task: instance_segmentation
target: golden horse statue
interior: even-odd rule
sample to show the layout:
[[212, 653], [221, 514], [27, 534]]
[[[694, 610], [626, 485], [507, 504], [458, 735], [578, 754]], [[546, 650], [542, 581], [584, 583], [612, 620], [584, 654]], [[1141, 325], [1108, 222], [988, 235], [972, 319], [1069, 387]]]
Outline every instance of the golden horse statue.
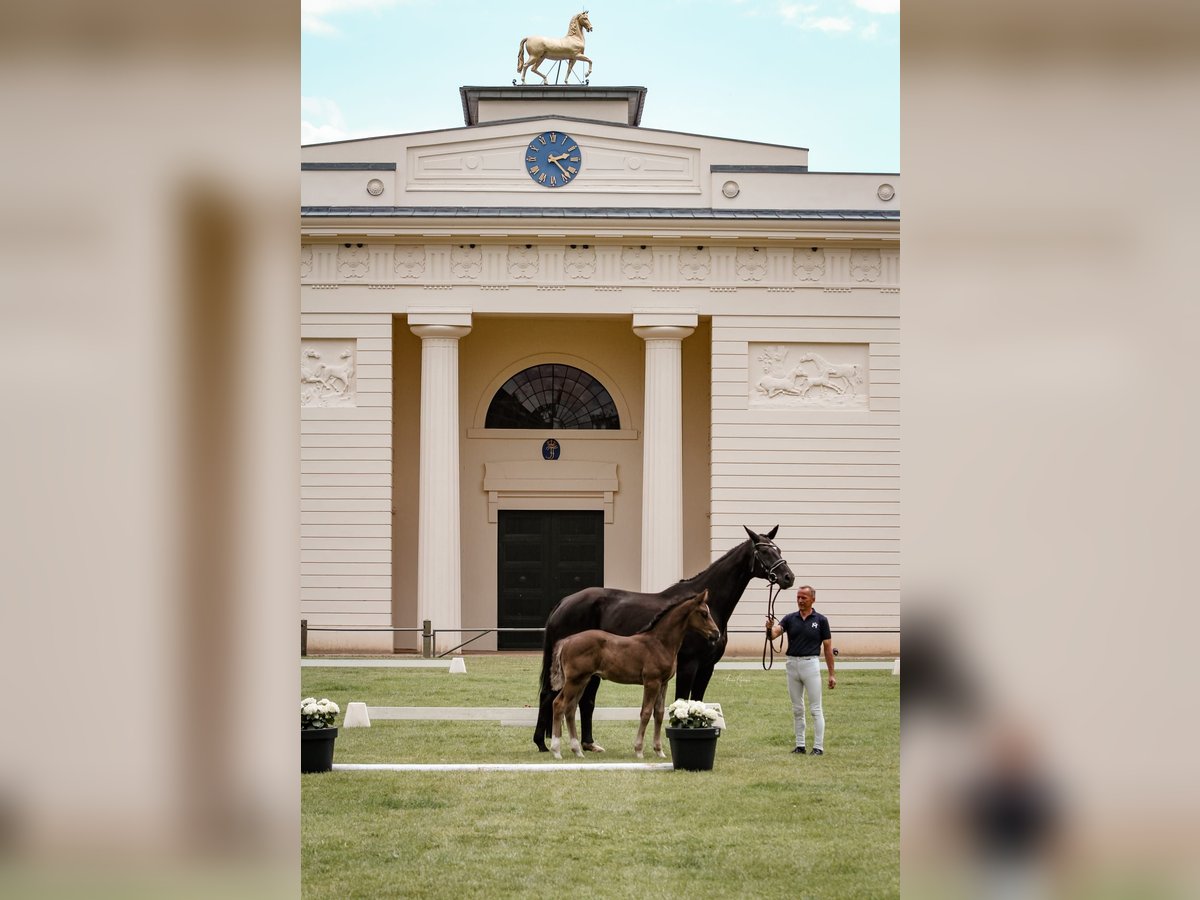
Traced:
[[[517, 70], [524, 85], [527, 71], [532, 68], [533, 72], [543, 78], [543, 83], [547, 84], [547, 77], [537, 68], [543, 60], [569, 60], [564, 82], [569, 78], [575, 62], [581, 60], [588, 63], [588, 68], [584, 77], [585, 81], [589, 78], [592, 70], [592, 60], [583, 54], [585, 47], [585, 33], [593, 30], [586, 10], [573, 17], [570, 21], [567, 33], [563, 38], [550, 38], [542, 36], [528, 36], [520, 42], [518, 53]], [[525, 51], [529, 52], [529, 60], [525, 60]]]

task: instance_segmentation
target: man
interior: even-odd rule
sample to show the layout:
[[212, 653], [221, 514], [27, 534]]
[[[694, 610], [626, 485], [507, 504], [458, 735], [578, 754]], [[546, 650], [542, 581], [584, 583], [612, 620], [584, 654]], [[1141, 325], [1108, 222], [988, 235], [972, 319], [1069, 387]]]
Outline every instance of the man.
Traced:
[[798, 611], [790, 613], [777, 622], [768, 616], [765, 623], [768, 633], [772, 639], [786, 633], [788, 637], [786, 669], [789, 693], [791, 698], [795, 723], [796, 745], [792, 753], [805, 755], [805, 692], [814, 722], [815, 734], [812, 755], [823, 755], [825, 724], [822, 706], [822, 692], [818, 656], [822, 649], [827, 663], [829, 689], [835, 689], [834, 658], [828, 618], [812, 609], [816, 593], [812, 586], [804, 585], [798, 588], [796, 596]]

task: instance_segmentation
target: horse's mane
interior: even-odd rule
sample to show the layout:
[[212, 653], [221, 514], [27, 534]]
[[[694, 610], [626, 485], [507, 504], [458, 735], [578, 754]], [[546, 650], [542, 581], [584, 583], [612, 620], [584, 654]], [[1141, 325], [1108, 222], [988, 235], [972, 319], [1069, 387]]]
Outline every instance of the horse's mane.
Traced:
[[646, 633], [652, 630], [664, 616], [679, 606], [696, 598], [699, 594], [693, 594], [672, 603], [658, 611], [648, 624], [637, 633]]
[[689, 578], [681, 579], [678, 584], [688, 583], [694, 581], [703, 575], [709, 572], [739, 551], [749, 542], [748, 539], [735, 545], [717, 560], [699, 572]]

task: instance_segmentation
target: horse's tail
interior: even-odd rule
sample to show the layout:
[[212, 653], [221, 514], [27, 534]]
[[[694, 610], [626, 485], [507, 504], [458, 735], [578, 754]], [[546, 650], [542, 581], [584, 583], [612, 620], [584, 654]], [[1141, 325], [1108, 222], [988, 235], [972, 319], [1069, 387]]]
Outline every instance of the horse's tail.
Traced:
[[517, 63], [517, 73], [520, 74], [524, 65], [524, 50], [527, 38], [521, 40], [519, 45]]
[[559, 692], [563, 686], [562, 649], [563, 641], [558, 641], [554, 647], [552, 657], [552, 663], [550, 669], [549, 681], [551, 689]]

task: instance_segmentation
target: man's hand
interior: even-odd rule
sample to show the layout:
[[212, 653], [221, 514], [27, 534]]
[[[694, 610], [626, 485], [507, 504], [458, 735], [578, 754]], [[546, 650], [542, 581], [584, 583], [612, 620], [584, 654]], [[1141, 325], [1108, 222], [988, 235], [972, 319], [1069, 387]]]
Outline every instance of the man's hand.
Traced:
[[828, 681], [828, 685], [831, 690], [835, 688], [837, 683], [836, 678], [833, 674], [830, 674]]

